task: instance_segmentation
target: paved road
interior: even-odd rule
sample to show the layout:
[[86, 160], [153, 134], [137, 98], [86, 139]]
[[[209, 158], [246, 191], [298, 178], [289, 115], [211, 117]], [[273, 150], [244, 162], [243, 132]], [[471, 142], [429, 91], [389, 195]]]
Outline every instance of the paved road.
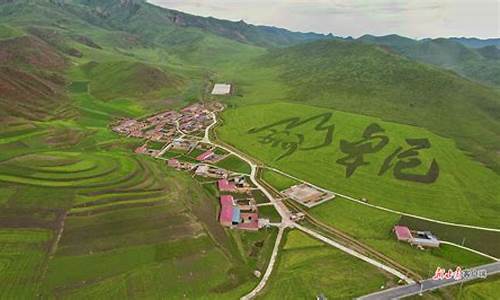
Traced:
[[280, 225], [277, 237], [271, 257], [271, 258], [265, 273], [262, 278], [258, 285], [249, 293], [239, 299], [244, 300], [250, 300], [256, 297], [258, 293], [260, 293], [263, 289], [267, 283], [268, 280], [274, 268], [274, 266], [276, 262], [277, 256], [282, 238], [283, 237], [284, 227]]
[[360, 259], [381, 269], [411, 284], [416, 282], [415, 281], [395, 269], [385, 265], [377, 261], [359, 253], [332, 240], [308, 228], [298, 224], [294, 227], [313, 237], [323, 242], [340, 250]]
[[[380, 300], [399, 299], [427, 292], [447, 286], [454, 285], [473, 280], [477, 280], [480, 278], [471, 278], [459, 280], [452, 279], [444, 280], [435, 280], [429, 279], [425, 280], [420, 283], [411, 284], [394, 288], [379, 292], [371, 294], [357, 298], [359, 300]], [[500, 273], [500, 261], [495, 263], [489, 264], [468, 269], [469, 271], [473, 271], [486, 270], [488, 276]]]

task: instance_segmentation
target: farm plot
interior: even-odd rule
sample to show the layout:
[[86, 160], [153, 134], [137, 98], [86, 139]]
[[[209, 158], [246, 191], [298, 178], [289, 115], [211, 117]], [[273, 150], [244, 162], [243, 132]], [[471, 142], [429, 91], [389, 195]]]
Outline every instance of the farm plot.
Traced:
[[496, 227], [500, 224], [497, 204], [500, 200], [500, 176], [470, 158], [456, 147], [452, 140], [443, 138], [421, 128], [387, 122], [376, 118], [296, 104], [275, 103], [249, 106], [228, 110], [223, 114], [224, 126], [217, 128], [218, 137], [268, 165], [325, 188], [361, 199], [365, 198], [371, 203], [406, 212], [447, 221]]
[[251, 170], [250, 166], [244, 161], [237, 157], [233, 155], [229, 155], [228, 157], [216, 163], [216, 166], [231, 171], [244, 174], [250, 174]]
[[382, 286], [388, 286], [395, 285], [395, 279], [362, 261], [313, 239], [298, 231], [292, 231], [287, 234], [285, 243], [277, 263], [277, 267], [263, 293], [261, 299], [309, 299], [314, 298], [322, 294], [329, 299], [349, 299], [378, 290]]
[[299, 184], [299, 182], [295, 180], [275, 172], [270, 170], [264, 170], [262, 173], [262, 179], [273, 187], [278, 191], [282, 191], [294, 185]]
[[5, 299], [35, 298], [38, 296], [41, 274], [42, 276], [45, 261], [47, 256], [48, 244], [52, 236], [51, 231], [47, 230], [25, 229], [8, 229], [4, 228], [0, 230], [0, 281], [2, 282], [0, 292], [0, 298]]

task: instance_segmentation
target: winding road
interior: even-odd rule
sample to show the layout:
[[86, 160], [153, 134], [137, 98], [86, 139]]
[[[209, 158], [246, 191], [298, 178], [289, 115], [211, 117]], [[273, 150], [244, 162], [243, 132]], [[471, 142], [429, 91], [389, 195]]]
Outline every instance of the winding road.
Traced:
[[338, 243], [310, 229], [296, 223], [290, 219], [291, 213], [285, 205], [281, 201], [276, 199], [268, 190], [261, 185], [257, 179], [258, 167], [253, 161], [241, 154], [232, 150], [225, 146], [211, 141], [210, 136], [210, 131], [217, 123], [216, 113], [212, 113], [213, 122], [205, 129], [205, 133], [202, 142], [218, 147], [239, 158], [249, 164], [251, 168], [250, 180], [270, 201], [281, 217], [282, 221], [280, 225], [278, 234], [269, 264], [264, 275], [258, 285], [248, 294], [240, 298], [243, 300], [253, 299], [265, 286], [275, 266], [276, 260], [283, 234], [284, 229], [289, 228], [296, 228], [309, 235], [326, 243], [327, 244], [356, 257], [377, 267], [409, 283], [415, 283], [412, 279], [398, 271], [375, 260], [361, 254]]
[[[391, 267], [383, 264], [334, 241], [311, 229], [294, 222], [290, 219], [291, 213], [287, 206], [278, 199], [277, 199], [258, 181], [257, 177], [259, 166], [243, 154], [211, 140], [210, 137], [210, 131], [217, 123], [217, 116], [215, 112], [211, 112], [213, 121], [205, 130], [204, 136], [200, 141], [222, 149], [246, 162], [252, 168], [249, 177], [252, 182], [269, 200], [279, 214], [282, 221], [278, 224], [278, 231], [271, 257], [265, 272], [257, 286], [250, 292], [241, 298], [243, 300], [250, 300], [255, 298], [265, 287], [274, 269], [283, 237], [285, 229], [290, 228], [295, 228], [325, 243], [381, 269], [407, 282], [407, 285], [402, 286], [390, 289], [364, 296], [358, 299], [368, 300], [396, 299], [422, 293], [446, 286], [468, 281], [473, 279], [464, 279], [459, 281], [453, 280], [445, 280], [437, 281], [429, 279], [417, 283], [406, 275]], [[498, 232], [500, 232], [500, 229], [489, 228], [441, 221], [410, 214], [367, 203], [361, 200], [325, 189], [288, 174], [276, 168], [263, 167], [303, 183], [308, 184], [322, 191], [331, 193], [363, 205], [389, 212], [447, 225]], [[489, 275], [500, 273], [500, 262], [471, 269], [486, 269]], [[177, 126], [178, 131], [182, 134], [182, 138], [186, 136]]]

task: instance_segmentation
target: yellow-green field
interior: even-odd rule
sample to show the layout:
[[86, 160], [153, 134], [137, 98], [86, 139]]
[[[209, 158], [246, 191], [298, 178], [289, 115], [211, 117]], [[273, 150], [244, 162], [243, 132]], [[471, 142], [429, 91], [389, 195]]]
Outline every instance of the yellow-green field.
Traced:
[[[223, 114], [224, 126], [218, 128], [218, 135], [221, 139], [269, 166], [274, 167], [299, 178], [336, 192], [359, 198], [366, 198], [368, 202], [397, 210], [440, 220], [470, 224], [497, 227], [500, 222], [498, 212], [500, 200], [500, 176], [469, 158], [467, 154], [457, 149], [453, 141], [436, 135], [422, 128], [386, 122], [376, 118], [296, 104], [275, 103], [266, 105], [247, 106], [228, 110]], [[349, 164], [356, 160], [356, 151], [364, 151], [357, 146], [371, 143], [374, 149], [386, 136], [388, 141], [385, 146], [362, 156], [363, 162], [348, 175], [346, 171]], [[434, 158], [439, 169], [439, 174], [433, 183], [424, 183], [406, 180], [405, 175], [425, 175], [430, 169]], [[428, 148], [422, 147], [411, 153], [408, 139], [426, 139], [430, 144]], [[373, 133], [372, 138], [363, 142], [363, 133], [376, 123], [381, 131]], [[420, 160], [421, 164], [413, 168], [404, 168], [404, 163], [411, 159]], [[399, 158], [389, 159], [398, 147], [402, 147]], [[344, 144], [357, 142], [350, 149]], [[349, 150], [354, 155], [346, 160]], [[387, 165], [385, 172], [380, 171]], [[328, 128], [332, 130], [329, 137]]]

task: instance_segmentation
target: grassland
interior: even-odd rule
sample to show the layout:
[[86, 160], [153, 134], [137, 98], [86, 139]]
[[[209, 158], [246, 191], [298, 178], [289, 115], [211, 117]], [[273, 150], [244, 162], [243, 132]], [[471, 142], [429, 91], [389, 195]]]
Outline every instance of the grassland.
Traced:
[[228, 157], [220, 161], [216, 164], [219, 167], [232, 171], [239, 173], [246, 174], [250, 174], [251, 170], [250, 166], [244, 161], [237, 157], [233, 155], [229, 155]]
[[[269, 50], [229, 39], [210, 30], [172, 25], [169, 16], [147, 6], [136, 15], [132, 6], [108, 0], [109, 18], [98, 17], [94, 8], [70, 0], [61, 6], [52, 1], [18, 1], [1, 4], [0, 41], [12, 40], [16, 59], [0, 70], [2, 83], [17, 87], [16, 94], [2, 94], [0, 137], [0, 243], [0, 298], [60, 298], [64, 299], [115, 298], [180, 298], [235, 299], [252, 289], [258, 283], [252, 271], [264, 269], [277, 233], [274, 229], [254, 233], [226, 231], [217, 222], [217, 193], [213, 184], [199, 185], [190, 178], [166, 168], [164, 162], [136, 156], [131, 151], [143, 141], [116, 136], [107, 128], [110, 122], [121, 117], [141, 117], [161, 109], [177, 108], [206, 97], [205, 92], [212, 82], [221, 80], [235, 83], [236, 95], [224, 100], [232, 110], [225, 114], [220, 136], [264, 162], [328, 188], [367, 198], [371, 202], [446, 219], [494, 226], [498, 222], [497, 179], [457, 150], [453, 143], [423, 130], [354, 115], [335, 113], [335, 147], [341, 138], [357, 139], [369, 121], [380, 122], [391, 137], [391, 146], [402, 145], [407, 133], [431, 137], [433, 149], [420, 153], [423, 161], [436, 156], [442, 168], [441, 177], [435, 185], [423, 187], [396, 181], [388, 175], [379, 178], [372, 176], [380, 155], [366, 168], [360, 168], [349, 181], [343, 177], [344, 171], [333, 163], [339, 153], [327, 147], [310, 153], [298, 153], [279, 161], [273, 161], [282, 150], [262, 146], [246, 136], [246, 130], [291, 113], [301, 116], [325, 111], [307, 106], [282, 106], [254, 107], [250, 104], [307, 100], [311, 104], [357, 111], [399, 121], [404, 119], [440, 133], [436, 124], [415, 122], [429, 110], [421, 109], [412, 118], [391, 109], [396, 95], [412, 92], [408, 106], [428, 103], [418, 92], [428, 86], [419, 84], [400, 90], [400, 81], [381, 84], [375, 102], [366, 102], [365, 95], [373, 96], [373, 89], [362, 90], [363, 95], [351, 96], [366, 78], [366, 71], [354, 69], [353, 85], [323, 89], [298, 79], [309, 73], [314, 62], [291, 59], [302, 64], [287, 77], [282, 61], [262, 58]], [[289, 236], [277, 271], [263, 298], [312, 297], [322, 292], [331, 298], [346, 298], [373, 291], [393, 280], [356, 260], [293, 231]], [[484, 261], [450, 247], [428, 253], [393, 242], [388, 227], [398, 220], [395, 216], [332, 202], [313, 210], [313, 214], [395, 258], [426, 274], [434, 265], [477, 264]], [[488, 104], [492, 94], [470, 83], [456, 89], [459, 101], [476, 92], [486, 100], [473, 103], [489, 111], [475, 120], [482, 124], [469, 128], [459, 124], [455, 133], [465, 132], [467, 138], [485, 135], [477, 152], [481, 154], [483, 143], [496, 144], [491, 118], [496, 109]], [[284, 187], [292, 182], [266, 171], [263, 176], [276, 186]], [[243, 172], [249, 171], [247, 166], [231, 157], [222, 164]], [[317, 82], [323, 82], [327, 64], [318, 59], [319, 64]], [[276, 221], [274, 208], [263, 206], [260, 213]], [[440, 98], [441, 85], [436, 85], [427, 96]], [[51, 33], [34, 38], [25, 33], [35, 30]], [[258, 202], [265, 202], [263, 195], [256, 192]], [[389, 105], [382, 101], [385, 96], [391, 96]], [[442, 103], [454, 98], [446, 94]], [[56, 237], [64, 227], [58, 244]], [[464, 82], [447, 76], [443, 79]], [[313, 143], [320, 138], [311, 135]], [[24, 35], [31, 38], [14, 40]], [[28, 89], [19, 89], [28, 82]]]
[[396, 241], [392, 232], [393, 226], [398, 223], [400, 216], [390, 213], [359, 205], [338, 197], [337, 199], [326, 203], [312, 209], [311, 213], [320, 220], [348, 234], [358, 240], [382, 253], [388, 257], [393, 259], [405, 266], [419, 273], [424, 277], [430, 277], [438, 266], [452, 268], [458, 265], [468, 267], [491, 262], [489, 259], [455, 247], [446, 245], [441, 245], [440, 249], [435, 249], [422, 251], [412, 247], [405, 243], [401, 243]]
[[273, 171], [269, 170], [264, 170], [262, 173], [262, 179], [268, 183], [278, 191], [282, 191], [292, 186], [297, 184], [298, 182], [295, 180]]
[[49, 230], [35, 229], [28, 229], [4, 228], [0, 230], [0, 279], [2, 282], [2, 287], [0, 290], [0, 297], [4, 299], [25, 298], [30, 298], [37, 293], [39, 282], [39, 277], [43, 270], [45, 259], [45, 254], [47, 246], [53, 234]]
[[391, 276], [381, 273], [378, 269], [370, 267], [363, 262], [317, 241], [297, 231], [291, 231], [287, 235], [275, 272], [265, 289], [260, 299], [308, 299], [323, 294], [330, 299], [350, 299], [378, 289], [382, 286], [394, 285], [395, 281]]
[[[220, 138], [270, 166], [275, 167], [290, 174], [331, 190], [359, 198], [366, 198], [369, 202], [405, 212], [448, 221], [495, 227], [500, 223], [497, 213], [500, 193], [499, 176], [478, 163], [456, 148], [455, 143], [451, 140], [440, 137], [424, 129], [387, 122], [375, 118], [318, 108], [304, 105], [279, 103], [275, 104], [250, 106], [229, 110], [223, 114], [224, 126], [217, 129]], [[408, 173], [425, 174], [434, 158], [439, 164], [440, 174], [435, 183], [426, 184], [396, 179], [390, 171], [381, 176], [377, 176], [384, 161], [397, 147], [410, 148], [404, 139], [423, 138], [428, 139], [431, 145], [430, 149], [418, 151], [422, 164]], [[353, 142], [361, 140], [363, 133], [369, 125], [375, 123], [385, 130], [382, 134], [389, 138], [387, 146], [374, 154], [366, 154], [364, 158], [367, 164], [359, 167], [351, 177], [346, 177], [346, 167], [336, 161], [348, 155], [340, 150], [340, 144], [342, 140]], [[311, 117], [332, 113], [326, 125], [334, 126], [331, 144], [311, 150], [302, 150], [324, 144], [328, 130], [316, 130], [319, 119], [287, 130], [285, 123], [270, 129], [288, 131], [289, 136], [275, 136], [272, 144], [269, 138], [265, 139], [273, 131], [265, 130], [252, 134], [251, 129], [260, 128], [290, 118], [306, 119]], [[277, 160], [284, 154], [289, 152], [284, 143], [297, 143], [293, 135], [304, 135], [304, 141], [293, 154]]]
[[476, 230], [477, 229], [461, 228], [439, 224], [419, 219], [403, 216], [398, 223], [419, 230], [423, 229], [433, 231], [440, 239], [471, 248], [496, 257], [500, 257], [500, 235], [496, 232]]

